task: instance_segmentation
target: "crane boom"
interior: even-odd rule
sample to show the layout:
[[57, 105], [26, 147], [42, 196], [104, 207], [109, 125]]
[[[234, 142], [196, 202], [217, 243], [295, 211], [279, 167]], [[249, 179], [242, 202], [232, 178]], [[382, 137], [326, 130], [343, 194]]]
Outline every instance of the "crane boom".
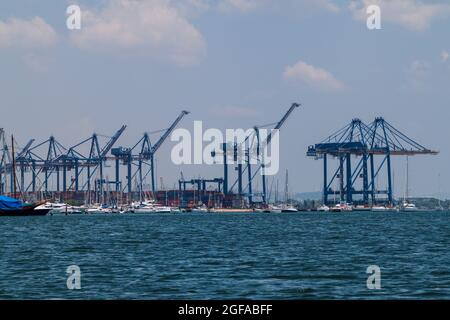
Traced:
[[152, 154], [156, 153], [156, 152], [167, 138], [172, 132], [178, 124], [183, 118], [183, 117], [191, 112], [184, 110], [180, 113], [180, 114], [172, 124], [165, 132], [156, 143], [152, 146], [151, 151]]
[[[249, 182], [250, 187], [252, 182], [252, 181], [255, 176], [260, 169], [263, 169], [262, 176], [262, 182], [263, 194], [262, 192], [263, 203], [266, 204], [267, 202], [266, 180], [266, 176], [264, 170], [264, 160], [262, 162], [253, 175]], [[276, 125], [274, 129], [277, 130], [281, 129], [281, 128], [295, 108], [300, 107], [300, 104], [294, 102], [289, 109], [284, 115], [281, 119]], [[259, 160], [260, 154], [260, 150], [262, 149], [270, 143], [272, 139], [272, 131], [271, 131], [260, 148], [259, 139], [259, 127], [254, 127], [257, 138], [257, 156]]]
[[[273, 130], [277, 130], [281, 129], [281, 128], [290, 115], [294, 110], [296, 108], [301, 106], [301, 104], [295, 103], [293, 103], [289, 109], [281, 119], [276, 125]], [[271, 141], [272, 137], [272, 132], [274, 131], [271, 131], [267, 137], [265, 143], [264, 141], [264, 145], [268, 145]]]
[[104, 158], [110, 150], [120, 137], [126, 128], [126, 125], [123, 125], [114, 135], [103, 148], [100, 154], [100, 158]]
[[24, 156], [28, 151], [33, 143], [34, 143], [35, 139], [31, 139], [25, 146], [22, 150], [17, 156], [17, 158], [20, 158]]

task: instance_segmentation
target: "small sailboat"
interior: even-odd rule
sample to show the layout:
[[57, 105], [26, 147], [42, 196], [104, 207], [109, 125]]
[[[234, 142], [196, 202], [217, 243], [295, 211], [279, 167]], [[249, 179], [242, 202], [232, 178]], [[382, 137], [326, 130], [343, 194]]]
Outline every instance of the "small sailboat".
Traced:
[[13, 197], [4, 196], [0, 195], [0, 216], [42, 216], [47, 214], [51, 210], [44, 208], [36, 209], [40, 206], [45, 203], [45, 201], [41, 202], [29, 203], [25, 203], [22, 201], [15, 198], [16, 194], [16, 169], [15, 158], [14, 137], [11, 136], [12, 163], [13, 192]]
[[410, 157], [406, 156], [406, 181], [405, 194], [403, 202], [400, 208], [401, 211], [407, 212], [411, 212], [418, 211], [418, 209], [416, 206], [416, 205], [409, 201], [409, 158]]
[[43, 202], [30, 204], [28, 203], [24, 203], [19, 200], [5, 196], [0, 196], [0, 216], [42, 216], [47, 214], [51, 209], [37, 208], [43, 204]]
[[298, 212], [298, 210], [290, 203], [289, 202], [289, 194], [288, 175], [288, 170], [286, 170], [285, 185], [285, 202], [281, 207], [281, 211], [287, 213], [291, 213]]

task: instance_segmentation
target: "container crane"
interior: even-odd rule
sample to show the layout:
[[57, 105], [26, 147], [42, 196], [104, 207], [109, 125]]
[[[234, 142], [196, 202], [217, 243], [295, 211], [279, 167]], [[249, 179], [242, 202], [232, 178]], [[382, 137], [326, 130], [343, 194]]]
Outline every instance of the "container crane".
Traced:
[[[245, 156], [246, 166], [243, 170], [242, 166], [237, 166], [238, 173], [238, 177], [229, 190], [227, 189], [228, 183], [228, 179], [226, 158], [227, 148], [226, 144], [223, 145], [224, 161], [224, 192], [226, 193], [232, 190], [236, 184], [238, 185], [239, 193], [245, 194], [242, 186], [243, 174], [247, 170], [248, 182], [246, 189], [250, 204], [253, 204], [253, 189], [252, 182], [256, 175], [261, 169], [263, 170], [262, 179], [262, 185], [263, 189], [262, 196], [264, 205], [266, 202], [266, 177], [264, 173], [264, 160], [260, 161], [261, 155], [261, 151], [269, 145], [273, 137], [273, 130], [271, 130], [265, 140], [261, 143], [259, 132], [260, 128], [275, 125], [274, 130], [280, 130], [295, 109], [302, 105], [298, 103], [293, 103], [281, 119], [277, 122], [261, 126], [254, 126], [254, 134], [247, 136], [243, 144], [246, 144]], [[258, 162], [261, 162], [254, 172], [252, 172], [251, 161], [252, 152], [250, 149], [254, 142], [249, 140], [256, 140], [256, 155]], [[237, 159], [237, 150], [241, 149], [235, 143], [234, 148], [234, 158]]]
[[150, 152], [150, 164], [151, 178], [152, 188], [152, 192], [154, 195], [156, 191], [155, 180], [154, 159], [155, 154], [160, 147], [173, 131], [181, 120], [187, 115], [191, 112], [184, 110], [180, 113], [180, 114], [171, 125], [164, 133], [155, 144], [151, 147]]
[[263, 190], [262, 194], [263, 204], [266, 204], [266, 181], [265, 168], [264, 159], [261, 159], [261, 150], [264, 150], [270, 143], [272, 139], [274, 130], [280, 130], [289, 117], [295, 109], [302, 105], [298, 103], [293, 103], [286, 113], [284, 115], [276, 125], [273, 130], [271, 130], [266, 138], [263, 143], [260, 143], [259, 127], [255, 126], [254, 128], [257, 140], [257, 159], [262, 160], [260, 166], [257, 168], [249, 182], [249, 187], [251, 184], [251, 182], [257, 173], [262, 169], [262, 186]]

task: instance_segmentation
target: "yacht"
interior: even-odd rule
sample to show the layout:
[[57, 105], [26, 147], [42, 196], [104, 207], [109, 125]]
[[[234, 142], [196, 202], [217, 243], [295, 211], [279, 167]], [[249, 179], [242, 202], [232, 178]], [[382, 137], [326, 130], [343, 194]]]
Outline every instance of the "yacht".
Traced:
[[384, 206], [378, 205], [374, 205], [373, 207], [372, 205], [371, 211], [376, 212], [384, 212], [389, 211], [387, 210], [389, 209]]
[[264, 208], [264, 212], [267, 213], [282, 213], [282, 208], [278, 206], [274, 205], [269, 205], [265, 210]]
[[137, 213], [170, 213], [172, 212], [171, 207], [165, 206], [161, 206], [156, 204], [155, 201], [151, 200], [152, 201], [145, 201], [139, 204], [134, 203], [133, 202], [132, 207], [134, 207], [134, 212]]
[[203, 205], [199, 207], [193, 209], [194, 212], [199, 213], [208, 213], [210, 210], [206, 207], [208, 206]]
[[51, 214], [52, 213], [65, 213], [69, 211], [70, 207], [70, 206], [64, 203], [54, 202], [56, 203], [47, 202], [46, 203], [37, 207], [36, 209], [41, 210], [49, 210]]
[[328, 212], [330, 211], [330, 207], [329, 207], [325, 205], [322, 205], [318, 207], [317, 210], [317, 211], [322, 212]]
[[180, 208], [178, 207], [171, 207], [170, 210], [171, 213], [180, 213], [182, 212]]
[[298, 212], [298, 211], [294, 206], [290, 205], [283, 205], [281, 209], [282, 209], [282, 212], [289, 213]]
[[352, 207], [349, 204], [345, 203], [340, 203], [334, 206], [329, 210], [332, 212], [350, 212], [352, 211]]
[[157, 213], [170, 213], [172, 212], [170, 207], [166, 206], [155, 206], [154, 208], [154, 212]]
[[402, 211], [409, 212], [418, 211], [418, 209], [415, 204], [414, 204], [406, 201], [402, 203], [401, 209]]

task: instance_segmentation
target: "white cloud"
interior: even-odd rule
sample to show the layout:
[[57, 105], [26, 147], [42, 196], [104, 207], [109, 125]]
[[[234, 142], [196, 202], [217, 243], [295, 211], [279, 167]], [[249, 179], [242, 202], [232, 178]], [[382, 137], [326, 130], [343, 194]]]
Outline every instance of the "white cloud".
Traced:
[[155, 57], [167, 59], [181, 65], [191, 65], [203, 57], [206, 51], [206, 45], [202, 35], [183, 15], [180, 11], [167, 0], [111, 0], [99, 11], [82, 9], [82, 29], [71, 33], [71, 41], [78, 47], [84, 49], [144, 49], [145, 53]]
[[421, 31], [427, 29], [436, 18], [443, 17], [450, 17], [450, 3], [427, 3], [417, 0], [352, 0], [349, 5], [349, 8], [355, 19], [363, 21], [367, 20], [366, 8], [371, 4], [379, 5], [381, 9], [381, 17], [383, 23], [385, 21], [397, 24], [409, 29]]
[[196, 10], [201, 12], [210, 11], [215, 11], [223, 13], [232, 13], [237, 12], [246, 13], [254, 11], [258, 9], [267, 7], [278, 2], [271, 0], [218, 0], [214, 1], [208, 0], [182, 0], [184, 1], [176, 0], [172, 0], [174, 5], [181, 9], [185, 12], [192, 12], [192, 10]]
[[57, 39], [57, 35], [53, 28], [49, 25], [40, 17], [35, 17], [29, 20], [24, 20], [16, 18], [10, 18], [4, 22], [0, 20], [0, 47], [31, 48], [41, 48], [53, 45]]
[[442, 61], [442, 62], [446, 62], [449, 58], [449, 52], [444, 50], [445, 51], [442, 51], [440, 56]]
[[292, 81], [299, 82], [303, 83], [311, 87], [327, 91], [340, 91], [345, 89], [345, 85], [341, 81], [337, 80], [333, 74], [326, 70], [306, 63], [302, 61], [298, 61], [297, 63], [291, 66], [287, 66], [284, 71], [283, 75], [284, 79]]
[[308, 6], [326, 10], [327, 11], [331, 12], [336, 13], [340, 12], [340, 7], [334, 3], [330, 0], [305, 0], [305, 2]]
[[265, 0], [222, 0], [219, 4], [218, 6], [219, 10], [228, 11], [234, 11], [247, 12], [252, 11], [264, 5], [267, 1]]

